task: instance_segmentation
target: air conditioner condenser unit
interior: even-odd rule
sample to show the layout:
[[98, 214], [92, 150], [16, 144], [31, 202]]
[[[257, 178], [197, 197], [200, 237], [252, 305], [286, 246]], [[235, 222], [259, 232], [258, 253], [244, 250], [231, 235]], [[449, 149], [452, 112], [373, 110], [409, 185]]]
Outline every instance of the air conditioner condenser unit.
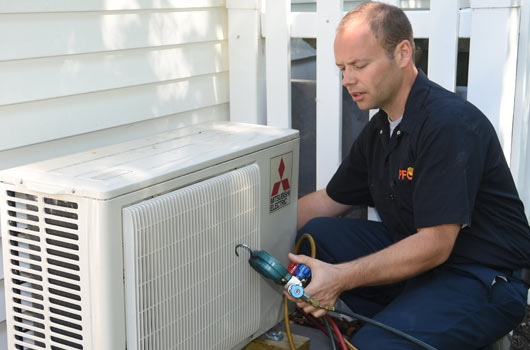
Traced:
[[1, 222], [6, 293], [6, 311], [9, 349], [86, 350], [238, 349], [276, 323], [281, 317], [281, 294], [249, 267], [246, 257], [237, 258], [234, 253], [235, 244], [244, 243], [255, 249], [265, 249], [285, 263], [295, 236], [299, 145], [298, 131], [226, 122], [208, 122], [139, 139], [6, 170], [0, 173]]

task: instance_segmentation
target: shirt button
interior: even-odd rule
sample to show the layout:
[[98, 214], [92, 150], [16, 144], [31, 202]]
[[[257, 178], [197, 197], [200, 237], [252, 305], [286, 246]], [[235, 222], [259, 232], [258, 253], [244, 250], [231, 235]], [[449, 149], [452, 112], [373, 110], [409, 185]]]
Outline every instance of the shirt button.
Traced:
[[383, 131], [382, 128], [379, 132], [380, 136], [383, 132]]
[[394, 194], [390, 194], [389, 197], [392, 201], [393, 200], [396, 198]]

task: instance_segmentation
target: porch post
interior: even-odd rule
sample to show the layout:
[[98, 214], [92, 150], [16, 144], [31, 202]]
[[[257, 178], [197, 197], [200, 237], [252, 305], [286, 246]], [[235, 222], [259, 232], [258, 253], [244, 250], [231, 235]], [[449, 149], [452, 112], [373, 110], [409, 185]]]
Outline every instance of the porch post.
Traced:
[[228, 11], [229, 58], [230, 104], [230, 121], [258, 124], [266, 124], [265, 76], [265, 63], [263, 51], [264, 41], [261, 36], [260, 27], [260, 15], [259, 0], [225, 0]]
[[496, 130], [508, 162], [510, 163], [512, 138], [517, 61], [520, 11], [514, 1], [471, 0], [472, 16], [467, 99], [480, 109], [490, 119]]
[[288, 128], [292, 126], [291, 117], [291, 94], [290, 43], [291, 38], [290, 27], [290, 10], [291, 2], [284, 0], [267, 0], [266, 5], [266, 80], [267, 104], [267, 125]]
[[342, 159], [341, 149], [342, 135], [342, 97], [341, 74], [335, 63], [333, 48], [336, 28], [343, 15], [343, 0], [317, 0], [317, 69], [316, 80], [317, 84], [316, 99], [316, 188], [320, 189], [325, 187], [336, 170]]
[[456, 77], [458, 46], [459, 25], [460, 19], [459, 12], [459, 0], [431, 0], [430, 7], [430, 28], [428, 66], [428, 75], [430, 79], [447, 89], [454, 92], [456, 85]]

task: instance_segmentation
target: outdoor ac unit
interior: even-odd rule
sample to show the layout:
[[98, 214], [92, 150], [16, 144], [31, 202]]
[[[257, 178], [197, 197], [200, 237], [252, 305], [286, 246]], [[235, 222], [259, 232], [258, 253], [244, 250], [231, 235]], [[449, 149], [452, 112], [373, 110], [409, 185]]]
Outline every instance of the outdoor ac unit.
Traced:
[[237, 258], [234, 252], [235, 244], [244, 243], [255, 249], [265, 249], [285, 263], [295, 235], [299, 144], [298, 131], [226, 122], [209, 122], [127, 142], [7, 170], [0, 173], [2, 231], [9, 349], [55, 350], [182, 349], [237, 349], [274, 325], [281, 317], [281, 294], [261, 278], [247, 263], [248, 255]]

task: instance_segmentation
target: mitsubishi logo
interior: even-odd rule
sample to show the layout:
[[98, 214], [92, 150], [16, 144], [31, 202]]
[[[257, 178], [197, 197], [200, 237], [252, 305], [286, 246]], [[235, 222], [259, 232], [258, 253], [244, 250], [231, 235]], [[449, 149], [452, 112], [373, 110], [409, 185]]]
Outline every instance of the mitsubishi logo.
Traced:
[[278, 172], [280, 176], [280, 181], [279, 181], [274, 184], [271, 196], [274, 196], [278, 194], [281, 185], [282, 188], [283, 186], [283, 191], [287, 191], [290, 187], [288, 178], [283, 179], [283, 177], [285, 169], [283, 158], [281, 158], [280, 164], [278, 168]]
[[291, 201], [291, 186], [292, 182], [290, 181], [293, 169], [293, 152], [289, 152], [282, 155], [271, 158], [269, 171], [270, 175], [269, 189], [271, 194], [269, 201], [269, 212], [272, 213], [281, 209], [289, 205]]

